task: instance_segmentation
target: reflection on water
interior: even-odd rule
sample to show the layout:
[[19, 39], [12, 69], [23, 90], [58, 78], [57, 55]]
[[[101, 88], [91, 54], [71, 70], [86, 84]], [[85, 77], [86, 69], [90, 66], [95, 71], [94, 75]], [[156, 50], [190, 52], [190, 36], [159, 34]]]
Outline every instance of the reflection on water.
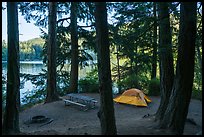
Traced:
[[[23, 73], [36, 75], [40, 73], [42, 73], [42, 69], [48, 70], [47, 69], [47, 67], [41, 62], [37, 61], [23, 61], [25, 62], [20, 62], [20, 73]], [[26, 80], [22, 89], [20, 89], [20, 96], [21, 104], [23, 103], [22, 100], [24, 97], [24, 96], [29, 94], [34, 88], [35, 90], [35, 85], [32, 84], [30, 80], [27, 81]], [[89, 67], [84, 67], [83, 69], [79, 69], [79, 79], [85, 77], [87, 72], [89, 72], [93, 69], [90, 65]], [[3, 75], [6, 79], [7, 71], [7, 62], [2, 62], [2, 77]], [[113, 82], [113, 92], [114, 94], [118, 93], [118, 89], [116, 85]], [[70, 64], [65, 64], [64, 68], [62, 69], [65, 71], [70, 71]], [[21, 77], [20, 79], [21, 83], [23, 79]]]
[[[47, 67], [40, 61], [21, 61], [20, 64], [20, 73], [23, 73], [36, 75], [42, 72], [42, 68], [43, 69], [47, 70]], [[82, 69], [79, 69], [79, 78], [83, 78], [86, 74], [86, 73], [92, 71], [90, 70], [94, 68], [90, 67], [87, 67], [87, 66]], [[5, 75], [7, 74], [7, 62], [2, 62], [2, 74]], [[70, 64], [65, 64], [63, 68], [64, 71], [70, 71]]]
[[[42, 69], [47, 69], [43, 63], [38, 61], [37, 62], [35, 61], [24, 62], [26, 61], [22, 62], [20, 62], [20, 73], [32, 74], [36, 74], [35, 75], [40, 73], [41, 71], [42, 73]], [[2, 62], [2, 73], [6, 75], [7, 71], [7, 62]]]
[[35, 75], [40, 73], [41, 71], [42, 73], [42, 68], [46, 69], [43, 64], [21, 64], [20, 67], [20, 73], [32, 74], [36, 74]]
[[[40, 73], [42, 73], [42, 69], [48, 70], [47, 69], [47, 67], [40, 61], [21, 61], [20, 64], [20, 73], [23, 73], [36, 75]], [[22, 100], [25, 95], [25, 94], [29, 94], [31, 90], [32, 91], [35, 87], [36, 86], [32, 84], [30, 80], [29, 81], [25, 81], [24, 85], [22, 87], [24, 88], [20, 89], [20, 97], [22, 103]], [[82, 69], [79, 69], [79, 78], [83, 78], [85, 76], [87, 72], [90, 72], [92, 68], [90, 67], [86, 67]], [[7, 71], [7, 62], [2, 62], [2, 77], [3, 75], [6, 79]], [[70, 67], [69, 67], [70, 65], [69, 64], [65, 64], [63, 70], [66, 71], [70, 71]], [[21, 84], [23, 79], [21, 78], [20, 77]]]
[[[42, 73], [42, 69], [47, 69], [43, 63], [38, 61], [23, 61], [25, 62], [20, 62], [20, 73], [23, 73], [36, 75], [40, 73], [41, 71]], [[29, 81], [25, 81], [24, 85], [22, 89], [20, 89], [20, 99], [22, 103], [22, 100], [25, 95], [25, 94], [29, 94], [29, 92], [35, 88], [33, 84], [32, 84], [30, 80]], [[7, 62], [2, 62], [2, 76], [4, 76], [7, 80], [6, 74], [7, 76]], [[22, 82], [22, 78], [20, 78], [21, 83]]]

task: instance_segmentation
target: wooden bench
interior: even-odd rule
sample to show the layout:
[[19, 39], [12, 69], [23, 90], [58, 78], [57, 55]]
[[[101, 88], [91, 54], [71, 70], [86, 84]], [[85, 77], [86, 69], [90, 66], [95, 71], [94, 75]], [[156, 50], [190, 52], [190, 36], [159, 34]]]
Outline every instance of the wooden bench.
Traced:
[[97, 102], [94, 98], [87, 96], [86, 96], [76, 93], [69, 93], [68, 95], [67, 93], [68, 100], [83, 104], [85, 104], [89, 109], [94, 108], [95, 108], [96, 105], [95, 105], [98, 101]]
[[99, 101], [94, 100], [90, 101], [93, 103], [93, 107], [91, 108], [94, 108], [96, 103]]
[[63, 99], [63, 100], [65, 104], [66, 107], [67, 103], [70, 104], [78, 105], [79, 106], [85, 110], [87, 110], [87, 106], [83, 104], [66, 99]]

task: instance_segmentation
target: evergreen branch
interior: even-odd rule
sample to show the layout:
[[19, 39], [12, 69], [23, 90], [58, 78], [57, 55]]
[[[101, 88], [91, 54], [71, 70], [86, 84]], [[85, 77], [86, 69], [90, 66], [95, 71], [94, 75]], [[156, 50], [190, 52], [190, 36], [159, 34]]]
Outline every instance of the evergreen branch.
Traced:
[[66, 20], [71, 19], [72, 18], [70, 17], [67, 18], [63, 18], [58, 20], [57, 23], [62, 22], [60, 21], [64, 22]]
[[94, 24], [87, 26], [77, 26], [82, 28], [83, 27], [92, 27], [96, 25]]

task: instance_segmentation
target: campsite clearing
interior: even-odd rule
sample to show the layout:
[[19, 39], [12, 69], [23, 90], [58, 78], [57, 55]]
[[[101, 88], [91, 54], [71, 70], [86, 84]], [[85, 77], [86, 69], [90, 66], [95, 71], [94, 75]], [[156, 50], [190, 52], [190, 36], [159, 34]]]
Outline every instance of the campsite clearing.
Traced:
[[[95, 93], [81, 93], [94, 98], [98, 101], [95, 108], [87, 111], [83, 111], [78, 108], [74, 106], [65, 106], [63, 100], [45, 104], [40, 104], [36, 105], [31, 108], [24, 111], [20, 113], [20, 129], [22, 134], [35, 135], [100, 135], [100, 122], [97, 116], [98, 111], [100, 103], [100, 98], [99, 94]], [[163, 131], [154, 128], [155, 123], [153, 122], [152, 118], [147, 116], [153, 114], [154, 114], [159, 106], [160, 97], [150, 96], [152, 102], [146, 107], [139, 107], [132, 105], [128, 105], [124, 104], [114, 103], [117, 131], [118, 135], [151, 135], [172, 134], [167, 131]], [[192, 118], [198, 125], [194, 125], [189, 122], [187, 122], [185, 127], [184, 134], [193, 135], [197, 133], [202, 130], [202, 101], [192, 99], [190, 103], [189, 113], [188, 114], [188, 118]], [[27, 125], [23, 123], [31, 117], [36, 115], [43, 115], [54, 120], [50, 123], [40, 127], [39, 124], [33, 124]], [[146, 118], [142, 118], [146, 115]]]

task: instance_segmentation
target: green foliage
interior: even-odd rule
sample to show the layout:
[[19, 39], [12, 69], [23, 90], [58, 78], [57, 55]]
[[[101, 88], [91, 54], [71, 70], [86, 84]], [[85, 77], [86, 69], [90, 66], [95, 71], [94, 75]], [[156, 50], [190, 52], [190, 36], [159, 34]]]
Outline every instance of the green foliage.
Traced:
[[[20, 61], [31, 60], [42, 60], [42, 49], [44, 42], [45, 41], [41, 38], [33, 38], [35, 39], [31, 39], [27, 41], [20, 42], [19, 45], [20, 57]], [[4, 39], [2, 42], [2, 60], [5, 61], [7, 60], [7, 44]]]
[[93, 2], [79, 2], [78, 7], [78, 13], [79, 11], [78, 15], [79, 21], [83, 22], [84, 23], [85, 21], [86, 25], [93, 23], [95, 18], [94, 17], [94, 9], [95, 7]]
[[20, 42], [19, 48], [20, 50], [20, 59], [21, 61], [28, 60], [42, 60], [42, 52], [43, 44], [45, 43], [43, 39], [41, 38], [33, 38], [35, 39], [31, 39], [27, 41]]
[[5, 76], [2, 76], [2, 114], [4, 114], [5, 107], [6, 103], [6, 80]]
[[191, 97], [195, 99], [202, 100], [202, 90], [198, 90], [193, 87], [193, 89]]
[[152, 96], [156, 96], [160, 95], [160, 81], [157, 79], [155, 78], [149, 81], [148, 95]]
[[98, 93], [98, 90], [99, 84], [97, 70], [95, 69], [93, 70], [87, 74], [85, 78], [81, 78], [79, 81], [79, 84], [80, 92], [87, 93]]
[[23, 99], [22, 100], [23, 104], [34, 104], [40, 101], [45, 99], [46, 95], [46, 73], [40, 73], [39, 75], [23, 74], [21, 74], [21, 77], [23, 77], [23, 80], [27, 81], [30, 80], [33, 85], [34, 83], [35, 87], [33, 90], [24, 93], [25, 95]]
[[[147, 74], [151, 72], [153, 44], [152, 39], [153, 30], [152, 27], [155, 19], [153, 17], [153, 2], [116, 2], [112, 4], [115, 11], [113, 18], [114, 18], [118, 21], [110, 27], [111, 32], [111, 45], [115, 47], [119, 56], [120, 61], [125, 59], [125, 63], [120, 64], [121, 82], [119, 83], [119, 87], [121, 84], [121, 90], [134, 87], [137, 88], [142, 88], [143, 90], [148, 88], [147, 84], [148, 78]], [[112, 70], [114, 74], [114, 78], [117, 79], [117, 66], [115, 65]], [[135, 75], [131, 74], [135, 73]]]
[[140, 88], [139, 81], [139, 77], [135, 75], [128, 75], [128, 76], [121, 80], [118, 84], [121, 88], [121, 90], [125, 90], [131, 88]]
[[69, 86], [70, 77], [70, 73], [66, 71], [62, 70], [57, 70], [57, 91], [60, 96], [61, 96], [65, 95], [67, 90]]
[[192, 97], [199, 98], [203, 99], [202, 98], [202, 94], [201, 96], [202, 92], [202, 13], [201, 15], [202, 10], [202, 6], [200, 2], [198, 2], [198, 7], [197, 12], [198, 10], [197, 19], [197, 32], [196, 41], [195, 60], [194, 73], [194, 77], [193, 90]]
[[98, 84], [94, 78], [83, 78], [79, 80], [79, 86], [81, 89], [81, 91], [79, 92], [86, 93], [97, 93], [98, 91]]
[[45, 42], [45, 40], [41, 38], [34, 38], [26, 41], [32, 45], [40, 45], [42, 48], [42, 46]]
[[[57, 60], [56, 58], [57, 67], [60, 66], [61, 70], [64, 66], [66, 61], [71, 62], [71, 40], [70, 27], [59, 26], [57, 29], [57, 50], [56, 48], [57, 56]], [[89, 61], [93, 61], [94, 60], [91, 54], [91, 53], [94, 49], [95, 44], [93, 38], [93, 32], [89, 32], [81, 28], [78, 30], [79, 38], [79, 53], [78, 57], [79, 61], [79, 66], [82, 68], [86, 66], [89, 66]], [[48, 34], [42, 30], [43, 35], [42, 36], [43, 39], [45, 39], [45, 41], [42, 52], [43, 58], [43, 62], [46, 63], [47, 63], [47, 42]]]
[[[25, 104], [35, 104], [39, 102], [40, 102], [45, 99], [46, 95], [47, 83], [46, 78], [47, 80], [47, 71], [42, 69], [43, 73], [39, 73], [38, 75], [25, 74], [21, 74], [21, 77], [23, 77], [23, 81], [28, 81], [29, 79], [34, 86], [35, 84], [35, 88], [31, 91], [30, 90], [28, 95], [28, 93], [25, 93], [25, 96], [22, 101]], [[57, 91], [60, 96], [62, 96], [66, 94], [66, 90], [69, 85], [69, 73], [65, 71], [61, 70], [58, 70], [57, 73]]]
[[2, 43], [2, 61], [6, 61], [7, 59], [7, 44], [5, 40], [3, 40]]
[[35, 23], [36, 26], [40, 26], [46, 28], [46, 27], [48, 23], [48, 2], [19, 2], [19, 10], [22, 15], [24, 15], [25, 20], [29, 23], [31, 22], [31, 20], [37, 21]]
[[[118, 84], [121, 88], [121, 90], [132, 88], [138, 88], [148, 92], [149, 95], [160, 95], [159, 79], [148, 80], [148, 74], [151, 74], [151, 59], [153, 46], [152, 41], [152, 37], [153, 31], [152, 26], [154, 21], [152, 9], [153, 9], [153, 2], [115, 2], [113, 3], [108, 3], [108, 12], [112, 12], [112, 18], [116, 19], [114, 24], [109, 24], [110, 44], [112, 49], [111, 56], [113, 55], [116, 49], [120, 59], [126, 61], [122, 64], [120, 63], [121, 80]], [[58, 9], [57, 14], [58, 18], [57, 31], [57, 67], [61, 67], [57, 72], [57, 89], [60, 95], [64, 95], [69, 85], [69, 72], [64, 70], [63, 69], [66, 61], [70, 62], [71, 56], [71, 44], [69, 16], [70, 16], [70, 2], [58, 2]], [[91, 50], [96, 53], [97, 47], [95, 44], [96, 34], [94, 28], [94, 4], [91, 2], [78, 2], [78, 20], [81, 21], [87, 25], [91, 25], [90, 30], [83, 29], [83, 26], [78, 26], [79, 48], [79, 65], [82, 67], [89, 65], [88, 61], [92, 61], [95, 59], [89, 54]], [[46, 63], [47, 47], [46, 38], [47, 40], [47, 34], [43, 32], [42, 38], [33, 39], [28, 41], [20, 42], [20, 60], [43, 60], [44, 56], [44, 63]], [[34, 19], [36, 25], [40, 27], [47, 27], [48, 9], [48, 2], [19, 2], [19, 7], [20, 11], [27, 21], [28, 22]], [[22, 75], [26, 80], [30, 80], [36, 87], [33, 91], [24, 98], [24, 103], [34, 104], [44, 99], [46, 94], [46, 70], [44, 73], [39, 75]], [[172, 35], [172, 41], [174, 60], [177, 58], [178, 34], [179, 18], [177, 6], [178, 2], [174, 3], [170, 4]], [[86, 77], [79, 80], [79, 89], [83, 92], [98, 92], [98, 78], [97, 69], [92, 70]], [[202, 97], [202, 78], [201, 67], [197, 59], [195, 66], [195, 72], [194, 87], [192, 97]], [[200, 49], [202, 55], [202, 18], [201, 14], [198, 14], [198, 29], [197, 44]], [[5, 103], [6, 89], [5, 79], [2, 78], [2, 107]], [[7, 60], [7, 49], [6, 42], [2, 40], [2, 60]], [[117, 80], [117, 66], [115, 65], [112, 70], [115, 79]], [[67, 20], [68, 25], [64, 25]], [[66, 19], [61, 17], [66, 16]], [[137, 73], [135, 75], [131, 72]]]

